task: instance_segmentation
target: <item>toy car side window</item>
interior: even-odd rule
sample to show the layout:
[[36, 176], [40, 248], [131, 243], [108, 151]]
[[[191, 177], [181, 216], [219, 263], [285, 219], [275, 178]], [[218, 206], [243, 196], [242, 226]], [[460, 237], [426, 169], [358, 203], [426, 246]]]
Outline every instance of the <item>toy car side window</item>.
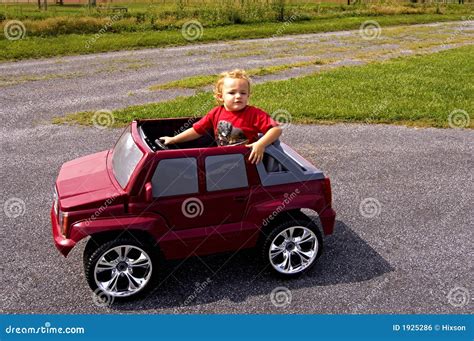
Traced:
[[262, 161], [265, 167], [266, 172], [269, 173], [282, 172], [286, 172], [289, 170], [272, 156], [266, 153], [265, 153]]
[[152, 178], [152, 189], [153, 197], [160, 197], [194, 193], [198, 193], [198, 183], [197, 162], [196, 158], [189, 157], [187, 158], [183, 158], [160, 160]]
[[248, 182], [244, 158], [243, 154], [230, 154], [228, 155], [207, 156], [205, 160], [206, 180], [206, 187], [207, 191], [215, 191], [229, 189], [246, 187], [248, 186]]

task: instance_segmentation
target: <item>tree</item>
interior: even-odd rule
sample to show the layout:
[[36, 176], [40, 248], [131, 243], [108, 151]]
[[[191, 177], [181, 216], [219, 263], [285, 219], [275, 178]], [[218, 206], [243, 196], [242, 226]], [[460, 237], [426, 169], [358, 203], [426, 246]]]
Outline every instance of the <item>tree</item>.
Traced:
[[41, 0], [37, 0], [38, 2], [38, 9], [41, 10], [43, 6], [44, 10], [47, 10], [47, 0], [43, 0], [43, 5], [41, 4]]

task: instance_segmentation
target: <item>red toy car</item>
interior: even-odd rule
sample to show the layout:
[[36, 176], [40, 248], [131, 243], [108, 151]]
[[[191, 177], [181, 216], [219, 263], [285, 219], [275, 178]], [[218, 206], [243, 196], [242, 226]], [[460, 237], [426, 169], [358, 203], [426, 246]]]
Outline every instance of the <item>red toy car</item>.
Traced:
[[316, 224], [301, 211], [304, 207], [318, 212], [324, 234], [332, 234], [336, 215], [331, 206], [331, 182], [316, 168], [287, 145], [278, 141], [267, 147], [263, 161], [256, 165], [248, 161], [249, 148], [241, 145], [217, 147], [212, 135], [205, 135], [196, 140], [167, 148], [156, 139], [161, 136], [170, 136], [191, 125], [197, 118], [136, 120], [124, 131], [113, 149], [69, 161], [62, 166], [54, 188], [54, 200], [51, 216], [55, 245], [65, 257], [82, 238], [90, 237], [84, 252], [84, 263], [86, 278], [91, 288], [111, 296], [122, 298], [136, 295], [151, 287], [159, 266], [158, 259], [175, 259], [260, 246], [263, 259], [277, 273], [287, 276], [297, 275], [309, 269], [322, 252], [321, 234]]

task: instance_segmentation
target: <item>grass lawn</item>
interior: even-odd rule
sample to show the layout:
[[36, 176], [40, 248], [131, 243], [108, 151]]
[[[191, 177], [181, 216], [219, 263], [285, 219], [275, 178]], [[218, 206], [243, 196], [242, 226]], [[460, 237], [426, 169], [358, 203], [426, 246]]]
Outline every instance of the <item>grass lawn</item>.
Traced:
[[[255, 85], [252, 93], [251, 104], [260, 107], [269, 113], [281, 110], [289, 112], [291, 116], [291, 123], [327, 123], [346, 122], [402, 124], [429, 127], [449, 127], [449, 114], [456, 110], [470, 114], [470, 128], [473, 127], [474, 102], [472, 96], [474, 89], [472, 78], [474, 71], [474, 45], [470, 45], [429, 55], [406, 57], [360, 66], [344, 67], [304, 77]], [[115, 127], [123, 126], [137, 118], [179, 117], [188, 116], [202, 116], [215, 104], [211, 92], [205, 92], [189, 97], [182, 97], [170, 101], [130, 107], [114, 111]], [[93, 112], [82, 112], [55, 119], [54, 123], [75, 123], [85, 125], [92, 125]]]
[[[395, 25], [424, 23], [444, 21], [466, 20], [474, 14], [474, 4], [450, 5], [443, 7], [389, 7], [326, 6], [318, 7], [315, 3], [310, 9], [295, 9], [299, 14], [293, 22], [290, 17], [283, 23], [269, 17], [256, 22], [235, 23], [235, 17], [231, 20], [226, 16], [211, 19], [204, 16], [207, 12], [184, 12], [185, 17], [178, 19], [180, 13], [170, 12], [170, 17], [159, 18], [167, 13], [163, 11], [157, 14], [143, 13], [128, 13], [129, 17], [114, 21], [108, 16], [66, 16], [22, 19], [25, 14], [16, 14], [25, 23], [26, 33], [24, 38], [19, 40], [9, 40], [0, 33], [0, 61], [95, 53], [100, 52], [138, 49], [152, 47], [174, 46], [215, 41], [260, 38], [285, 35], [358, 29], [362, 23], [368, 20], [376, 20], [382, 27]], [[200, 38], [190, 42], [183, 37], [181, 27], [186, 21], [195, 20], [194, 14], [203, 16], [202, 23], [203, 28]], [[0, 21], [0, 28], [3, 33], [3, 26], [16, 17], [12, 13], [6, 20]], [[237, 9], [233, 15], [241, 14]]]
[[[173, 81], [167, 83], [150, 86], [149, 90], [159, 90], [179, 88], [195, 89], [211, 85], [215, 82], [215, 79], [219, 76], [216, 74], [212, 75], [202, 75], [187, 77], [179, 80]], [[288, 69], [301, 67], [313, 65], [322, 65], [326, 63], [321, 60], [317, 59], [312, 61], [302, 62], [272, 66], [256, 68], [254, 69], [246, 70], [247, 74], [252, 77], [255, 76], [260, 76], [274, 74]]]

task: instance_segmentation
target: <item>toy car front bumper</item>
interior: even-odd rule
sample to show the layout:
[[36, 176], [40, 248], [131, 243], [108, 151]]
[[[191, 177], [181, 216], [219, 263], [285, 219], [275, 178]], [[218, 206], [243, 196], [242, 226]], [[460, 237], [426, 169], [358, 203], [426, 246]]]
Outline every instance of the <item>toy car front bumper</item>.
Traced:
[[65, 238], [61, 233], [57, 218], [55, 214], [54, 205], [51, 209], [51, 217], [52, 229], [54, 240], [55, 245], [56, 247], [60, 252], [62, 254], [66, 257], [70, 251], [76, 244], [76, 242], [70, 239]]
[[329, 235], [333, 233], [334, 229], [336, 213], [332, 208], [327, 208], [319, 214], [320, 221], [322, 225], [323, 229], [325, 235]]

